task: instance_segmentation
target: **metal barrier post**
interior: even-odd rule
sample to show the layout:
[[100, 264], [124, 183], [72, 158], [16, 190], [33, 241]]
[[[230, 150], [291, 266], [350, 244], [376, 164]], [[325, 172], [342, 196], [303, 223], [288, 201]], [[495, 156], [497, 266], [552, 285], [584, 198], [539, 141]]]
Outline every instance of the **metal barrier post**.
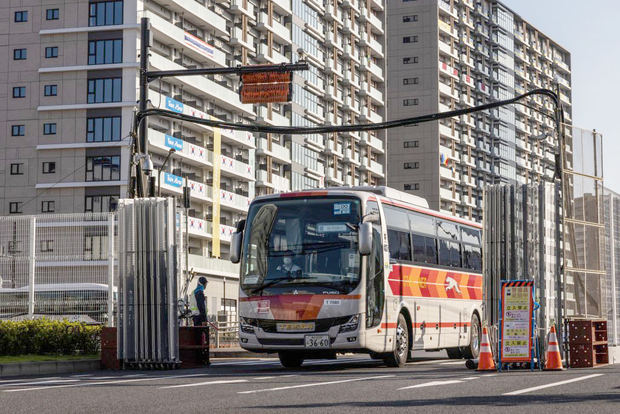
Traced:
[[115, 257], [114, 252], [114, 238], [115, 234], [114, 223], [114, 214], [108, 214], [108, 287], [107, 310], [108, 315], [107, 326], [111, 327], [115, 325], [114, 320], [114, 261]]
[[30, 226], [29, 231], [29, 241], [28, 272], [29, 276], [28, 287], [28, 317], [32, 319], [34, 315], [35, 287], [34, 289], [35, 279], [35, 265], [36, 243], [36, 217], [31, 217], [29, 222]]

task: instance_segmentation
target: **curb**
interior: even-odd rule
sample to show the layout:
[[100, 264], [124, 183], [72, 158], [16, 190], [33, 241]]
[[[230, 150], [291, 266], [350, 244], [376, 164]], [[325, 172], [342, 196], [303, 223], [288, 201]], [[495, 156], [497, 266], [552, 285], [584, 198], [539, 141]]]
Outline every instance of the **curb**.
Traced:
[[100, 369], [100, 359], [83, 359], [85, 360], [61, 361], [26, 362], [18, 363], [14, 363], [0, 364], [0, 378], [16, 376], [26, 376], [71, 373], [93, 371]]
[[256, 353], [244, 350], [238, 350], [234, 349], [228, 350], [214, 349], [210, 349], [210, 358], [214, 359], [221, 358], [263, 358], [269, 355], [265, 353]]

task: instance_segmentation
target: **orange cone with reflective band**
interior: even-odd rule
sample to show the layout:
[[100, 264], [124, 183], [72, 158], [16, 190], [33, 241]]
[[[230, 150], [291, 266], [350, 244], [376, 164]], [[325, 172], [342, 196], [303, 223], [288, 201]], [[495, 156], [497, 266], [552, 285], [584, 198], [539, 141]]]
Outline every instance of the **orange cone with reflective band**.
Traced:
[[495, 361], [494, 361], [490, 345], [490, 343], [486, 325], [482, 329], [482, 338], [480, 346], [480, 350], [478, 366], [477, 371], [495, 371], [496, 369]]
[[552, 324], [548, 339], [548, 345], [546, 353], [546, 360], [544, 370], [563, 370], [562, 359], [559, 348], [556, 332], [555, 326]]

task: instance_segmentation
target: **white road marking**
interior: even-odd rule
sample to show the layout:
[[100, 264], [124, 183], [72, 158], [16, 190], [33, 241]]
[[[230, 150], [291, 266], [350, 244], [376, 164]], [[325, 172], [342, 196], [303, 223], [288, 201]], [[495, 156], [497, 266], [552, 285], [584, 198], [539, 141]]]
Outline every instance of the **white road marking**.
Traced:
[[71, 375], [71, 377], [82, 377], [93, 376], [93, 374], [80, 374], [76, 375]]
[[445, 362], [438, 364], [441, 365], [465, 365], [465, 361], [453, 361], [449, 362]]
[[8, 383], [12, 383], [24, 381], [30, 381], [45, 380], [58, 379], [62, 377], [41, 377], [39, 378], [23, 378], [19, 379], [3, 380], [0, 381], [0, 384]]
[[211, 366], [229, 366], [248, 365], [262, 365], [279, 364], [279, 361], [243, 361], [241, 362], [219, 362], [211, 363]]
[[167, 389], [178, 388], [193, 387], [207, 385], [225, 384], [236, 383], [243, 383], [248, 382], [248, 380], [242, 379], [238, 380], [218, 380], [196, 383], [184, 384], [169, 386], [159, 387], [159, 389]]
[[575, 382], [581, 381], [592, 378], [604, 375], [605, 374], [593, 374], [584, 376], [571, 379], [543, 385], [527, 388], [506, 393], [502, 395], [518, 395], [542, 389], [558, 386]]
[[499, 375], [496, 373], [492, 373], [494, 374], [487, 374], [481, 375], [484, 377], [491, 377]]
[[186, 378], [191, 377], [206, 376], [206, 374], [188, 374], [186, 375], [174, 375], [154, 377], [128, 379], [108, 381], [94, 382], [84, 382], [76, 384], [54, 385], [46, 387], [32, 387], [28, 388], [12, 389], [4, 390], [4, 392], [13, 392], [32, 391], [49, 389], [66, 388], [87, 386], [104, 385], [113, 384], [134, 382], [143, 381], [150, 381], [170, 379], [179, 378]]
[[9, 386], [14, 386], [33, 385], [46, 384], [66, 382], [78, 382], [81, 380], [77, 379], [59, 379], [55, 380], [35, 381], [17, 383], [7, 384], [1, 385], [6, 387]]
[[442, 359], [438, 359], [440, 360], [428, 360], [409, 363], [407, 364], [410, 365], [427, 364], [440, 363], [444, 361], [446, 361]]
[[429, 387], [434, 386], [447, 385], [451, 384], [462, 383], [462, 381], [460, 380], [448, 380], [444, 381], [433, 381], [425, 383], [399, 388], [398, 390], [403, 390], [417, 388]]
[[261, 380], [277, 378], [277, 376], [266, 376], [264, 377], [258, 377], [252, 378], [255, 380]]
[[240, 394], [248, 394], [264, 392], [273, 391], [277, 391], [291, 389], [311, 387], [317, 386], [337, 384], [367, 380], [379, 379], [384, 378], [394, 377], [396, 375], [386, 375], [382, 376], [377, 376], [358, 378], [343, 380], [301, 384], [289, 386], [279, 387], [264, 389], [244, 391], [237, 392]]
[[466, 377], [462, 378], [462, 380], [473, 380], [481, 378], [479, 377]]

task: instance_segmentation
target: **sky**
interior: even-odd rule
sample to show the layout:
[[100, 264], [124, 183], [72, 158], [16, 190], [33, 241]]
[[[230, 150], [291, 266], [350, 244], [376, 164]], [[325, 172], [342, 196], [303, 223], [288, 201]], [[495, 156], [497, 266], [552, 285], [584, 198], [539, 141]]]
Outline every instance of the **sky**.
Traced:
[[603, 169], [605, 186], [620, 193], [620, 114], [617, 106], [620, 101], [620, 41], [618, 19], [620, 15], [620, 1], [616, 0], [501, 0], [512, 10], [566, 49], [571, 53], [573, 118], [573, 125], [585, 129], [595, 129], [603, 134]]

